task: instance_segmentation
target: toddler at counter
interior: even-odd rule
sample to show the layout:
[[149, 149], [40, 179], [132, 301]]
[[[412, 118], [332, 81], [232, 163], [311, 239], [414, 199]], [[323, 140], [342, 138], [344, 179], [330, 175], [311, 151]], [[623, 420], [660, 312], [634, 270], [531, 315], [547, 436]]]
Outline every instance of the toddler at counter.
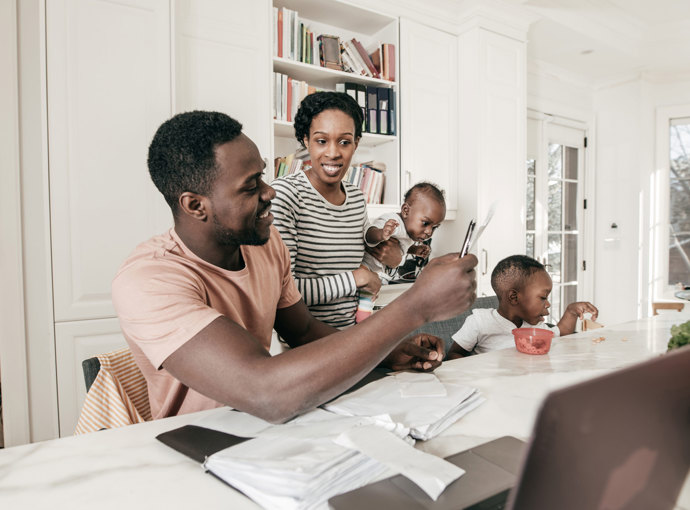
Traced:
[[491, 285], [499, 301], [498, 309], [475, 309], [472, 315], [466, 319], [461, 329], [452, 336], [454, 342], [447, 355], [447, 359], [454, 359], [474, 353], [481, 353], [515, 346], [512, 329], [522, 327], [534, 327], [552, 330], [555, 336], [564, 336], [574, 332], [577, 319], [583, 319], [585, 313], [590, 313], [594, 321], [598, 315], [597, 307], [588, 302], [575, 302], [568, 305], [562, 317], [555, 327], [543, 322], [543, 317], [548, 316], [550, 304], [548, 298], [552, 288], [552, 281], [543, 264], [532, 258], [522, 255], [514, 255], [501, 260], [494, 269], [491, 276]]

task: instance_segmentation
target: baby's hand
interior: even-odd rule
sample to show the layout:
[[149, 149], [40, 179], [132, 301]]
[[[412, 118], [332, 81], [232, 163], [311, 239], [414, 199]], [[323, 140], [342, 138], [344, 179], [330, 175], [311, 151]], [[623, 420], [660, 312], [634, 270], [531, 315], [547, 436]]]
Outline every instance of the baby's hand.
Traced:
[[389, 219], [384, 225], [382, 229], [382, 241], [386, 241], [392, 236], [398, 226], [398, 222], [393, 219]]
[[413, 245], [408, 249], [408, 253], [422, 258], [426, 258], [429, 256], [431, 249], [429, 245], [423, 244], [419, 244], [417, 245]]
[[597, 319], [598, 313], [598, 309], [592, 304], [588, 302], [575, 302], [568, 305], [565, 312], [575, 315], [582, 320], [584, 319], [584, 313], [590, 313], [592, 321]]

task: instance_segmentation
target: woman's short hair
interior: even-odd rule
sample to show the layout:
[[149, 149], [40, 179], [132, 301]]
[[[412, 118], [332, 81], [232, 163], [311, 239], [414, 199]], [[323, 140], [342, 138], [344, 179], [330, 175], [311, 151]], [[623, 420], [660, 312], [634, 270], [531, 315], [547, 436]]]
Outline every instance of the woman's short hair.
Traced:
[[321, 91], [306, 96], [302, 101], [299, 107], [294, 120], [295, 136], [298, 142], [304, 147], [304, 139], [309, 137], [310, 128], [313, 118], [326, 110], [340, 110], [352, 118], [354, 123], [355, 133], [355, 139], [360, 139], [362, 132], [362, 126], [364, 119], [361, 107], [350, 95], [341, 92]]

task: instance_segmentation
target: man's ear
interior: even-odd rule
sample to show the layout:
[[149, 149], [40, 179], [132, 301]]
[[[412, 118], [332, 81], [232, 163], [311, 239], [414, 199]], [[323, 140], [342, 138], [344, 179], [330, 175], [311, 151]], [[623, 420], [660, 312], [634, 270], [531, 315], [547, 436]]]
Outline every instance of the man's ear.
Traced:
[[405, 201], [402, 205], [401, 210], [401, 215], [403, 219], [406, 219], [409, 214], [410, 210], [410, 205], [406, 202]]
[[519, 294], [517, 290], [512, 288], [508, 290], [507, 295], [508, 300], [511, 305], [517, 305], [518, 303], [518, 296]]
[[201, 221], [206, 221], [208, 218], [208, 213], [206, 207], [207, 198], [202, 195], [190, 192], [183, 192], [178, 199], [179, 211], [189, 216], [193, 219]]

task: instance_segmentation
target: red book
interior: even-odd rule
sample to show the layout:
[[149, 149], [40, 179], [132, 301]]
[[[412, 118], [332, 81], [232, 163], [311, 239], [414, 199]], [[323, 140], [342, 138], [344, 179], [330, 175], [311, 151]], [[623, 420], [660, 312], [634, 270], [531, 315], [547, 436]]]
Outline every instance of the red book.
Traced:
[[278, 57], [283, 57], [283, 10], [281, 7], [278, 11], [277, 33], [278, 49]]
[[381, 46], [377, 47], [375, 51], [370, 54], [369, 56], [375, 68], [379, 74], [381, 78], [383, 74], [383, 70], [381, 66]]
[[384, 79], [391, 81], [395, 81], [396, 70], [395, 67], [395, 46], [392, 44], [384, 43], [383, 46], [384, 73]]
[[380, 75], [368, 54], [362, 45], [357, 39], [353, 38], [351, 41], [365, 64], [371, 73], [374, 78], [380, 78]]

